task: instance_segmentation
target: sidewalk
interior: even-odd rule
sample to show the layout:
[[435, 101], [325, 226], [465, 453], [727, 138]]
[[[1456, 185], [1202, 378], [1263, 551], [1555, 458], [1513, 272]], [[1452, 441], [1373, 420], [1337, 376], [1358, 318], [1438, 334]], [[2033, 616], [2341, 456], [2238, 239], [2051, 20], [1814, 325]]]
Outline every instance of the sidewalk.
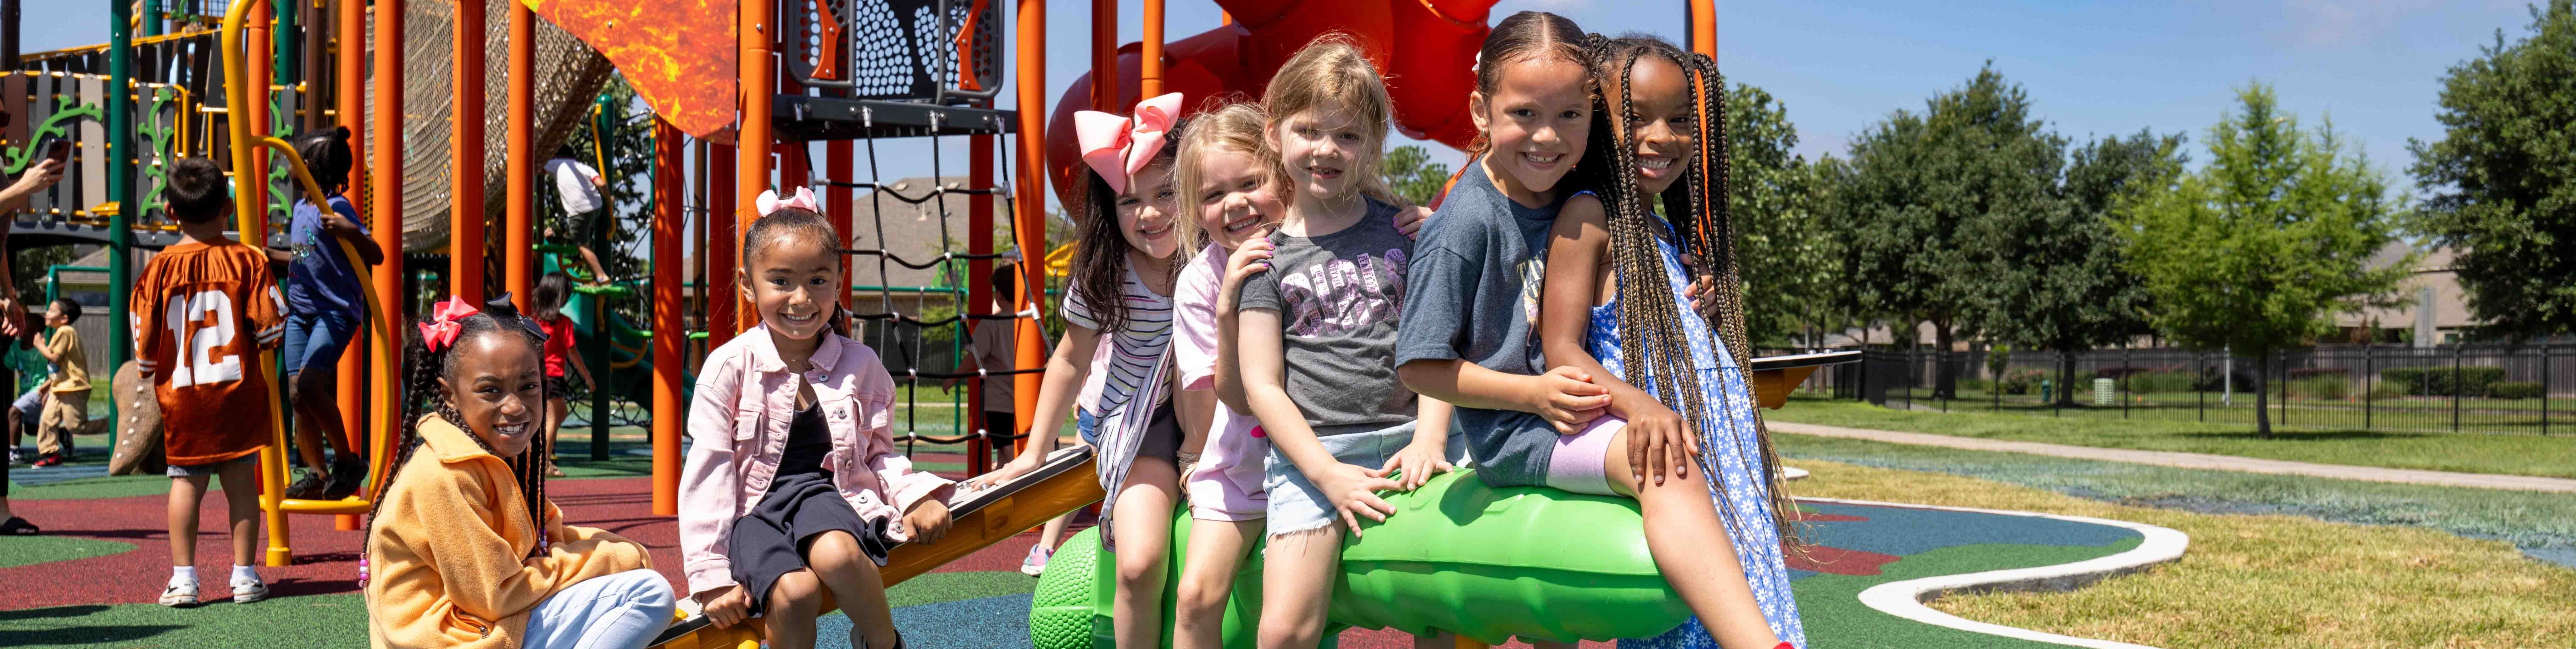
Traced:
[[1775, 432], [1971, 450], [2019, 453], [2195, 469], [2220, 470], [2410, 484], [2506, 490], [2576, 493], [2576, 479], [2401, 469], [2313, 463], [2194, 453], [2119, 449], [1852, 428], [1771, 420], [1767, 426]]

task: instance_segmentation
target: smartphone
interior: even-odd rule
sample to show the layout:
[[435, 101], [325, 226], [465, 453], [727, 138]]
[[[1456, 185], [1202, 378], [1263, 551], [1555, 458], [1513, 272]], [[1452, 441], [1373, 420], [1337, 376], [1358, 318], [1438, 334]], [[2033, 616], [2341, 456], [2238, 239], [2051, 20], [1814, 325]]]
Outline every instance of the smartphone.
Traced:
[[72, 151], [73, 143], [65, 139], [56, 139], [49, 142], [45, 157], [53, 160], [59, 165], [67, 165]]

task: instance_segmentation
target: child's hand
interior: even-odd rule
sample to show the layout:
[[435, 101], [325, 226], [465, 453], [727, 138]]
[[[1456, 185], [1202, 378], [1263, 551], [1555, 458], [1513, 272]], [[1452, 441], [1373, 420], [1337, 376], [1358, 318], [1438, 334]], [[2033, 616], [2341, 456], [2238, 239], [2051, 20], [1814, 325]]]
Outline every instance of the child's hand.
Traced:
[[1538, 377], [1538, 387], [1524, 402], [1530, 406], [1529, 410], [1544, 417], [1563, 435], [1577, 434], [1583, 425], [1598, 417], [1610, 403], [1607, 388], [1593, 383], [1588, 373], [1570, 366], [1559, 366]]
[[1036, 453], [1025, 453], [991, 472], [969, 479], [962, 488], [969, 490], [983, 490], [1011, 480], [1031, 472], [1037, 467]]
[[1389, 514], [1395, 513], [1395, 508], [1376, 495], [1376, 491], [1401, 489], [1402, 485], [1386, 477], [1386, 469], [1369, 469], [1357, 465], [1335, 462], [1318, 475], [1309, 475], [1310, 480], [1333, 506], [1356, 538], [1361, 534], [1357, 520], [1361, 515], [1382, 523]]
[[1416, 441], [1407, 445], [1391, 458], [1382, 469], [1382, 474], [1391, 475], [1405, 492], [1417, 489], [1439, 473], [1453, 470], [1454, 466], [1444, 459], [1445, 452], [1444, 443]]
[[926, 544], [935, 543], [944, 537], [953, 522], [950, 511], [944, 502], [936, 498], [922, 498], [901, 520], [911, 542]]
[[1409, 238], [1415, 237], [1423, 225], [1434, 212], [1426, 207], [1417, 206], [1400, 212], [1394, 219], [1394, 226], [1400, 233]]
[[702, 611], [717, 629], [727, 628], [744, 620], [748, 615], [749, 596], [740, 585], [728, 585], [718, 590], [710, 591], [713, 595], [701, 595]]
[[1690, 308], [1714, 324], [1717, 317], [1717, 303], [1712, 297], [1717, 282], [1713, 276], [1704, 274], [1685, 289], [1681, 296], [1690, 301]]
[[1241, 287], [1253, 275], [1268, 271], [1270, 267], [1268, 261], [1274, 254], [1275, 244], [1264, 235], [1244, 241], [1228, 258], [1226, 272], [1215, 309], [1219, 313], [1231, 313], [1235, 311]]
[[1650, 475], [1657, 486], [1663, 485], [1667, 475], [1686, 478], [1694, 457], [1700, 452], [1693, 434], [1685, 419], [1662, 403], [1640, 393], [1638, 397], [1626, 400], [1616, 409], [1624, 412], [1627, 419], [1629, 465], [1638, 487], [1642, 487]]

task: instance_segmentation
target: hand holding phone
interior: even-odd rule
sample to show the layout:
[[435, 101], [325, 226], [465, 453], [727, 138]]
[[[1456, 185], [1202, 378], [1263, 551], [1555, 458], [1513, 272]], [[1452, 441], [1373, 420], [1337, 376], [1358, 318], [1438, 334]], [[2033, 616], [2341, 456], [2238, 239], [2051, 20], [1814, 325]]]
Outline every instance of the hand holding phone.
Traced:
[[60, 164], [67, 164], [72, 151], [73, 143], [66, 139], [53, 139], [47, 145], [46, 157]]

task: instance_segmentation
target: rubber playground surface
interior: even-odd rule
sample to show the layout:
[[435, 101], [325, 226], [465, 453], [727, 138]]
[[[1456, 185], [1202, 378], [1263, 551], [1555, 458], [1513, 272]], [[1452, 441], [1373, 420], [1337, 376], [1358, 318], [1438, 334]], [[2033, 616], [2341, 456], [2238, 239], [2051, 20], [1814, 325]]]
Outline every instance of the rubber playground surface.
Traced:
[[[45, 536], [0, 539], [0, 647], [364, 647], [365, 614], [354, 577], [360, 532], [334, 530], [331, 517], [292, 517], [297, 566], [259, 569], [272, 586], [273, 599], [249, 605], [231, 605], [220, 575], [230, 559], [220, 495], [206, 501], [197, 558], [205, 599], [218, 603], [184, 611], [152, 604], [169, 573], [163, 477], [66, 477], [99, 473], [78, 465], [51, 469], [12, 468], [14, 510], [45, 528]], [[1887, 506], [1808, 502], [1807, 551], [1789, 561], [1811, 647], [2005, 647], [2050, 646], [1936, 627], [1870, 610], [1856, 596], [1876, 584], [1940, 575], [2069, 563], [2117, 553], [2139, 545], [2140, 534], [2127, 529], [2057, 519]], [[1035, 580], [1015, 571], [1037, 536], [1027, 532], [892, 589], [896, 618], [910, 646], [968, 649], [1028, 647], [1027, 621]], [[575, 465], [572, 473], [620, 476], [553, 481], [548, 491], [574, 523], [602, 527], [650, 546], [656, 568], [680, 584], [673, 520], [649, 515], [648, 479], [620, 470], [583, 470]], [[1340, 646], [1359, 649], [1410, 647], [1410, 638], [1392, 632], [1353, 630], [1341, 635]], [[836, 614], [824, 620], [822, 646], [847, 646], [848, 620]], [[962, 469], [963, 457], [926, 452], [915, 456], [935, 469]]]

